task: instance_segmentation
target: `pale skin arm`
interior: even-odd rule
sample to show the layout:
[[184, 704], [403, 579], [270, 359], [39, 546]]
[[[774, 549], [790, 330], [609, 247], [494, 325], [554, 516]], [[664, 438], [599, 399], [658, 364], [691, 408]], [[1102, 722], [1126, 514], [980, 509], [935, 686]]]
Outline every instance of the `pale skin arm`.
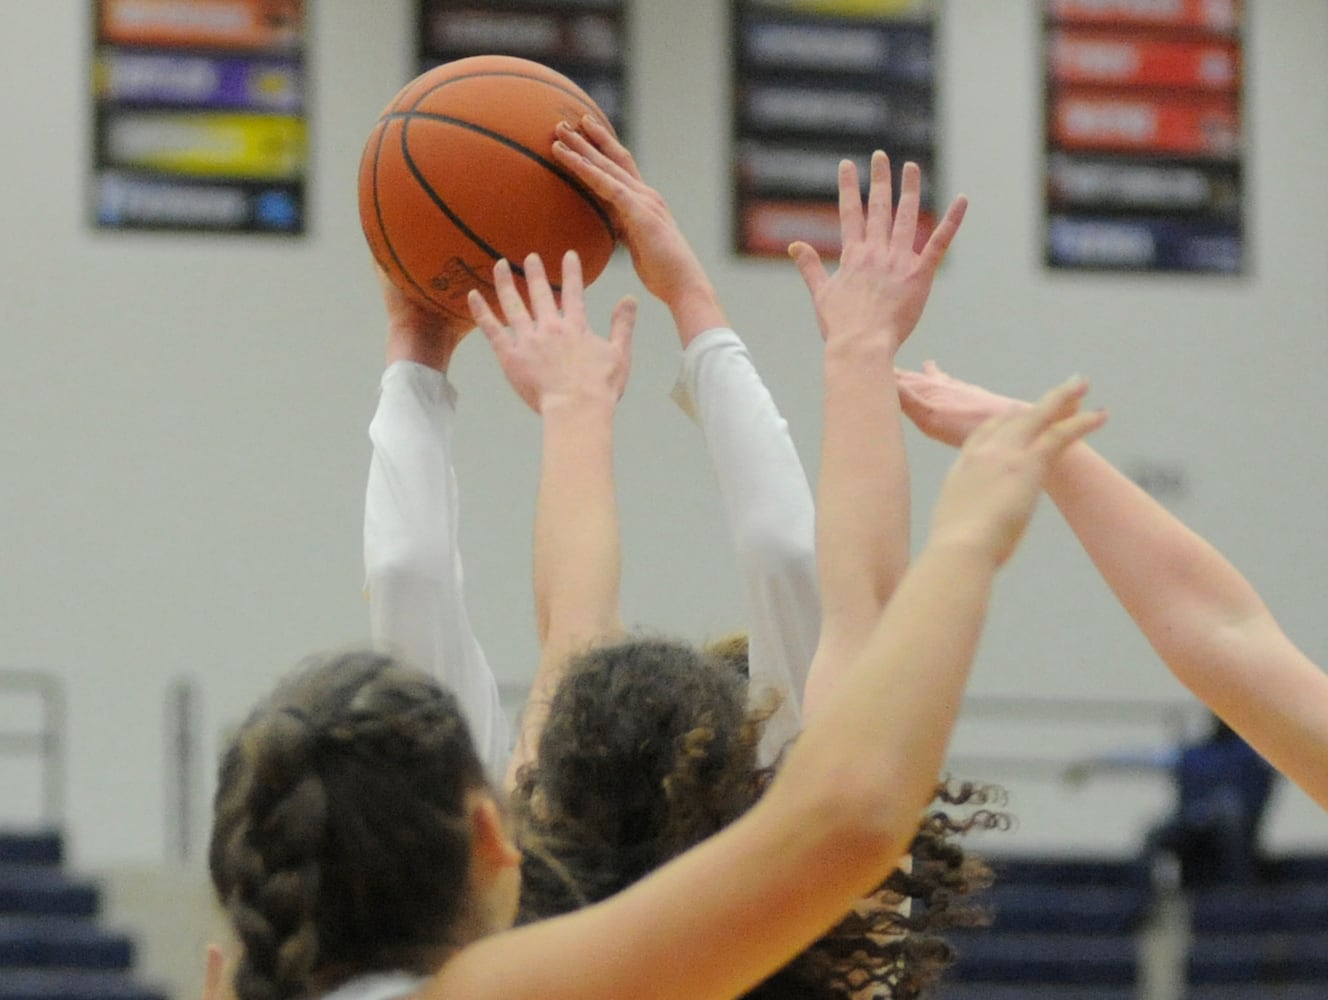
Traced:
[[629, 151], [619, 143], [613, 133], [593, 116], [584, 116], [573, 128], [571, 123], [560, 123], [553, 147], [554, 157], [592, 190], [608, 208], [631, 255], [636, 272], [646, 289], [670, 310], [683, 348], [703, 331], [729, 325], [723, 306], [699, 259], [673, 219], [665, 198], [644, 182]]
[[421, 992], [421, 997], [461, 996], [510, 1000], [608, 1000], [628, 996], [649, 1000], [728, 1000], [755, 985], [835, 923], [854, 901], [879, 884], [907, 847], [924, 806], [930, 801], [983, 621], [994, 575], [1019, 540], [1035, 503], [1045, 463], [1069, 442], [1100, 425], [1102, 415], [1076, 413], [1084, 386], [1075, 383], [1053, 392], [1032, 411], [996, 420], [965, 449], [943, 490], [935, 512], [931, 540], [900, 586], [885, 613], [757, 806], [731, 826], [611, 899], [569, 915], [489, 937], [459, 952]]
[[513, 388], [543, 419], [543, 452], [534, 531], [534, 587], [541, 656], [506, 777], [510, 788], [521, 766], [534, 758], [550, 700], [574, 652], [622, 633], [619, 607], [620, 543], [613, 475], [612, 419], [627, 380], [635, 302], [625, 298], [614, 311], [608, 339], [595, 335], [586, 320], [579, 258], [571, 251], [562, 260], [562, 301], [556, 302], [538, 255], [525, 259], [525, 274], [531, 300], [529, 309], [516, 288], [510, 266], [503, 260], [494, 268], [495, 285], [506, 328], [477, 292], [468, 300], [472, 311]]
[[851, 160], [842, 161], [839, 171], [839, 207], [843, 248], [838, 269], [829, 276], [812, 247], [797, 242], [789, 249], [811, 295], [825, 344], [823, 441], [817, 500], [816, 547], [822, 606], [821, 636], [804, 691], [804, 713], [810, 719], [838, 681], [833, 665], [846, 663], [846, 651], [858, 650], [908, 567], [910, 539], [910, 486], [898, 396], [893, 383], [895, 354], [920, 320], [936, 271], [962, 221], [968, 203], [962, 195], [953, 202], [920, 253], [915, 251], [921, 182], [919, 167], [911, 162], [904, 166], [898, 212], [893, 211], [890, 165], [884, 152], [873, 153], [867, 207], [864, 213], [857, 171]]
[[[749, 637], [748, 663], [753, 691], [759, 699], [772, 690], [781, 698], [779, 711], [768, 721], [762, 746], [763, 759], [773, 759], [800, 727], [799, 703], [819, 631], [819, 594], [815, 570], [813, 501], [806, 475], [785, 422], [737, 335], [727, 330], [729, 323], [707, 274], [660, 193], [644, 181], [631, 154], [602, 123], [588, 116], [575, 129], [562, 125], [553, 148], [555, 158], [597, 195], [610, 213], [645, 288], [670, 309], [684, 353], [684, 369], [694, 418], [702, 431], [721, 496], [743, 587]], [[692, 344], [706, 331], [714, 331], [709, 343]]]
[[[1267, 759], [1328, 810], [1328, 676], [1289, 640], [1252, 586], [1224, 556], [1086, 444], [1078, 444], [1058, 459], [1047, 476], [1045, 487], [1103, 577], [1172, 673]], [[1024, 405], [959, 381], [930, 364], [920, 373], [899, 373], [901, 397], [906, 412], [930, 437], [958, 445], [983, 416], [1011, 406]]]

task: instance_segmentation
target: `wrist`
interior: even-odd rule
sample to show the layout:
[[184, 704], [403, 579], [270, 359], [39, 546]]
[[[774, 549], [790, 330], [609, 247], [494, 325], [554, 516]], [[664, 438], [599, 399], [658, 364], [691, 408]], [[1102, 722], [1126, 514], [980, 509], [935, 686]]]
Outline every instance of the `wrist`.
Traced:
[[426, 334], [409, 328], [389, 327], [386, 348], [386, 361], [388, 365], [400, 360], [411, 361], [446, 373], [459, 338], [445, 335]]
[[893, 378], [898, 342], [892, 337], [882, 336], [876, 331], [865, 331], [861, 334], [827, 337], [824, 354], [824, 363], [827, 375], [842, 367], [859, 372], [869, 368], [873, 373], [883, 369]]
[[666, 302], [675, 323], [682, 347], [686, 348], [695, 337], [708, 330], [730, 325], [717, 293], [709, 281], [702, 280], [679, 287], [676, 292], [670, 294]]
[[545, 422], [610, 423], [616, 410], [617, 400], [609, 391], [592, 391], [582, 386], [573, 391], [549, 393], [539, 399], [539, 412]]

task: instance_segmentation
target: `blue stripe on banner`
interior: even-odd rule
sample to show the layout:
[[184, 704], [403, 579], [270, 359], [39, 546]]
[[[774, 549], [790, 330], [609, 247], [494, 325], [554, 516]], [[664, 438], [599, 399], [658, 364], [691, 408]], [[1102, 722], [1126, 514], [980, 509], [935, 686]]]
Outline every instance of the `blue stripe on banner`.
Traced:
[[97, 177], [96, 208], [98, 226], [114, 229], [151, 229], [158, 228], [271, 233], [297, 233], [303, 230], [302, 196], [298, 185], [233, 182], [196, 182], [149, 175], [137, 175], [119, 171], [104, 171]]
[[1048, 262], [1054, 266], [1086, 269], [1099, 268], [1235, 274], [1241, 271], [1243, 264], [1243, 237], [1238, 225], [1201, 220], [1062, 216], [1050, 217], [1047, 236]]

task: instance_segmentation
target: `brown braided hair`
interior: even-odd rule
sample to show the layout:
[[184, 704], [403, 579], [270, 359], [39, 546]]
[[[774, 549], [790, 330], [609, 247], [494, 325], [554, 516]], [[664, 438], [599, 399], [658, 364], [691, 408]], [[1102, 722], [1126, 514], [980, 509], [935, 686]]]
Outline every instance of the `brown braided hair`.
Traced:
[[325, 990], [363, 972], [397, 969], [425, 973], [438, 967], [466, 917], [470, 843], [467, 794], [486, 785], [483, 770], [454, 697], [424, 675], [378, 653], [354, 651], [311, 658], [255, 709], [233, 738], [221, 761], [208, 863], [213, 884], [244, 950], [234, 983], [238, 1000], [290, 1000]]
[[[744, 671], [736, 670], [731, 641], [718, 656], [686, 644], [654, 638], [633, 638], [591, 649], [576, 657], [552, 699], [535, 760], [520, 770], [513, 798], [524, 854], [520, 923], [551, 917], [609, 897], [733, 821], [759, 800], [775, 770], [759, 765], [757, 748], [772, 707], [751, 708]], [[940, 932], [949, 927], [982, 924], [986, 915], [966, 897], [991, 883], [989, 868], [955, 841], [957, 834], [1009, 825], [994, 786], [942, 784], [912, 843], [912, 872], [894, 871], [876, 893], [778, 973], [746, 995], [761, 1000], [836, 1000], [883, 997], [902, 1000], [928, 996], [955, 955]], [[913, 913], [905, 917], [896, 907], [902, 896], [914, 900]]]

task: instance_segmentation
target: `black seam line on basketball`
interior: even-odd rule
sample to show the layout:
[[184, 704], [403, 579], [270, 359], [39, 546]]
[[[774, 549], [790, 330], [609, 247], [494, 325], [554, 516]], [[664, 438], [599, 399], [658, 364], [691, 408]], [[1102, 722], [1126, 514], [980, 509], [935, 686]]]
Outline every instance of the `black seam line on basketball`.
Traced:
[[587, 187], [575, 176], [555, 162], [499, 133], [465, 120], [429, 112], [404, 111], [385, 114], [381, 120], [403, 120], [403, 134], [406, 120], [417, 118], [452, 125], [490, 138], [532, 160], [561, 179], [581, 197], [600, 219], [611, 239], [616, 241], [615, 229], [607, 212]]
[[522, 79], [533, 81], [564, 93], [586, 108], [587, 113], [600, 110], [592, 104], [587, 104], [586, 95], [545, 77], [533, 74], [506, 70], [488, 70], [454, 76], [435, 84], [420, 94], [409, 110], [414, 111], [425, 98], [445, 87], [461, 81], [489, 77]]
[[[409, 121], [403, 119], [401, 130], [401, 151], [404, 162], [423, 190], [429, 198], [465, 236], [496, 262], [505, 257], [463, 222], [460, 218], [434, 190], [416, 164], [409, 151], [407, 137]], [[513, 272], [524, 279], [525, 271], [521, 265], [508, 261]], [[561, 294], [561, 285], [550, 282], [551, 290]]]
[[396, 265], [397, 271], [411, 283], [427, 301], [434, 301], [426, 290], [411, 274], [393, 247], [383, 216], [377, 181], [379, 160], [388, 130], [385, 124], [380, 130], [373, 161], [373, 193], [375, 214], [383, 242]]

